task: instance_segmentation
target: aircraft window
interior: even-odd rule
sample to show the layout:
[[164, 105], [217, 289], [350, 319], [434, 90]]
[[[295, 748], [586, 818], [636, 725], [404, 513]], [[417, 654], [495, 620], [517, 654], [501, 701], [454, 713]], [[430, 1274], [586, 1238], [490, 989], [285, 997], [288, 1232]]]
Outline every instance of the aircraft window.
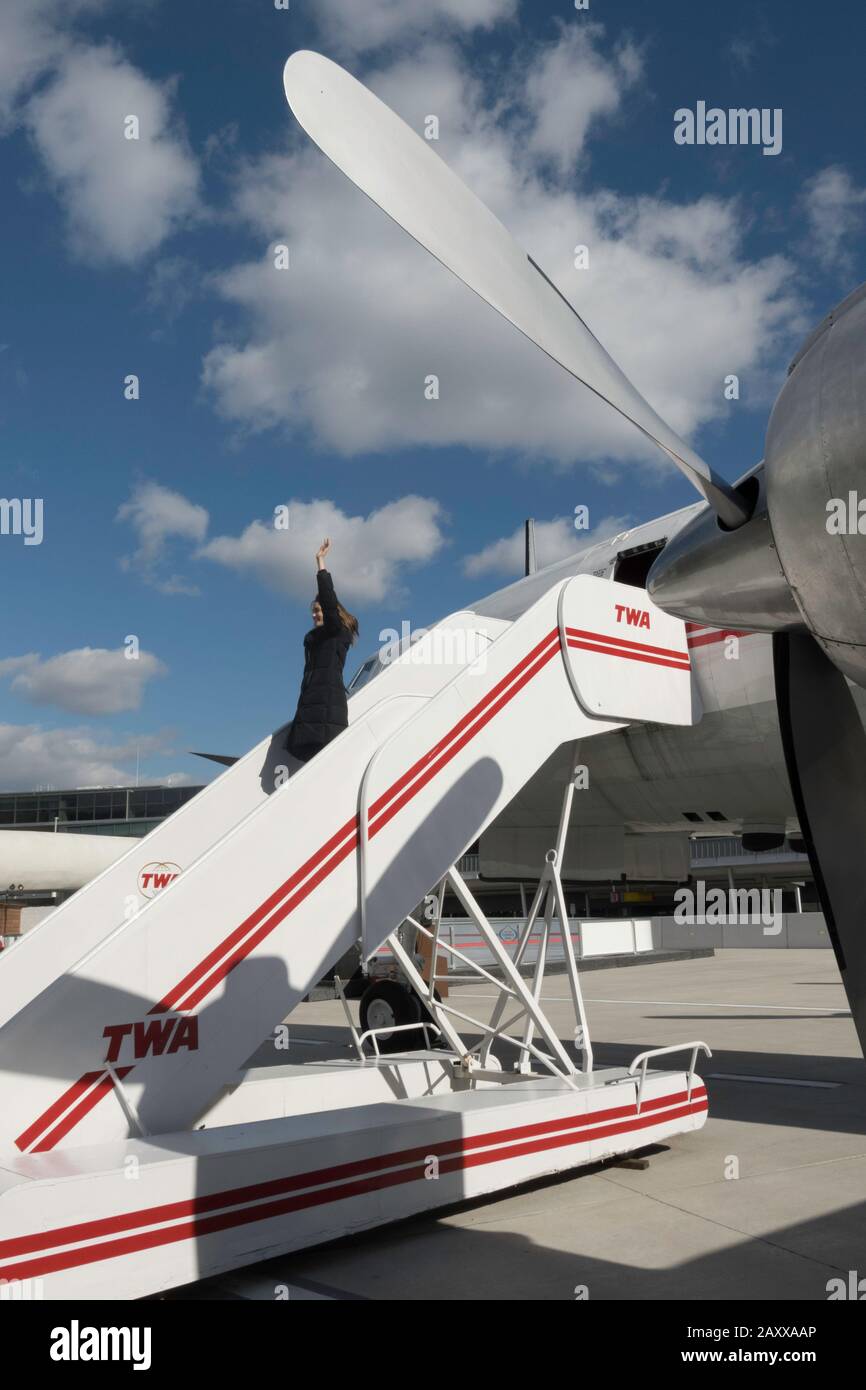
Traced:
[[397, 658], [423, 638], [426, 630], [420, 629], [386, 646], [378, 653], [367, 659], [356, 673], [347, 687], [348, 693], [355, 693], [364, 686], [387, 665]]
[[350, 693], [354, 693], [361, 689], [371, 678], [379, 666], [379, 660], [378, 653], [372, 657], [367, 659], [358, 670], [347, 687]]

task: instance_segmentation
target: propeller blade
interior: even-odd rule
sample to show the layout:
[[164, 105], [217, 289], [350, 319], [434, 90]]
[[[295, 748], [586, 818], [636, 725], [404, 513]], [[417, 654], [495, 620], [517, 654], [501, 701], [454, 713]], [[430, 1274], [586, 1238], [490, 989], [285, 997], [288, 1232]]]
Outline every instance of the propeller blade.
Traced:
[[863, 847], [866, 842], [866, 734], [846, 679], [810, 635], [802, 633], [774, 634], [774, 668], [783, 747], [796, 808], [829, 933], [862, 1049], [866, 1056], [866, 881], [862, 872]]
[[332, 61], [311, 51], [298, 51], [289, 58], [283, 71], [288, 104], [304, 130], [340, 170], [386, 213], [459, 278], [571, 374], [628, 419], [672, 459], [727, 526], [735, 528], [748, 518], [747, 504], [654, 411], [612, 359], [566, 299], [493, 214], [450, 169], [427, 143], [354, 77]]

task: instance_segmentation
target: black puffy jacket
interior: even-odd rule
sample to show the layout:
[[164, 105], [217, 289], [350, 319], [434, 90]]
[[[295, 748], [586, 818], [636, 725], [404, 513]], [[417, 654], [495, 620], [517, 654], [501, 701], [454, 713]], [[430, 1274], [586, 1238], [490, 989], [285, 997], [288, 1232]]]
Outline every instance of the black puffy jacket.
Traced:
[[298, 704], [288, 742], [289, 752], [306, 760], [340, 733], [348, 724], [347, 699], [343, 676], [346, 657], [353, 635], [340, 618], [332, 578], [326, 569], [317, 572], [318, 598], [323, 614], [323, 624], [310, 630], [304, 637], [305, 664]]

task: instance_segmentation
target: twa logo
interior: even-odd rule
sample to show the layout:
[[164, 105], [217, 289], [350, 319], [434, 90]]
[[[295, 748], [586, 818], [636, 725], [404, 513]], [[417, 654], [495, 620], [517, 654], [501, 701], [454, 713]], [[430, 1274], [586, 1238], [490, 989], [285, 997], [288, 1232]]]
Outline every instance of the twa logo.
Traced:
[[621, 604], [616, 604], [617, 623], [625, 621], [628, 626], [650, 629], [650, 616], [648, 611], [628, 607]]
[[153, 898], [177, 878], [182, 871], [178, 864], [153, 862], [144, 866], [138, 877], [138, 891], [147, 898]]
[[110, 1042], [104, 1062], [114, 1063], [119, 1060], [124, 1041], [130, 1039], [132, 1046], [132, 1057], [137, 1060], [151, 1055], [156, 1056], [174, 1053], [182, 1049], [194, 1051], [199, 1047], [197, 1016], [183, 1017], [176, 1016], [133, 1023], [106, 1026], [102, 1035]]

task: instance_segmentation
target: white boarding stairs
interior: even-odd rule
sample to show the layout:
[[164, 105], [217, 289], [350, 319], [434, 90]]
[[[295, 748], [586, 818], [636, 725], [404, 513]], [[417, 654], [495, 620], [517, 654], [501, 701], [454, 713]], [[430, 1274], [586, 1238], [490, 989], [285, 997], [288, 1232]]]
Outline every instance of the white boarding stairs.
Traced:
[[[561, 581], [511, 624], [466, 612], [447, 618], [351, 698], [348, 730], [288, 779], [278, 734], [261, 745], [36, 928], [0, 962], [0, 1281], [39, 1280], [48, 1296], [137, 1296], [647, 1144], [704, 1123], [707, 1094], [695, 1072], [696, 1044], [687, 1070], [648, 1072], [646, 1055], [630, 1069], [595, 1070], [570, 938], [563, 932], [575, 1017], [576, 1062], [546, 1019], [541, 1000], [546, 939], [555, 911], [566, 922], [559, 872], [573, 788], [566, 787], [561, 826], [518, 947], [517, 964], [538, 919], [545, 934], [532, 982], [526, 982], [486, 922], [454, 864], [558, 747], [638, 721], [688, 725], [700, 718], [683, 623], [657, 610], [643, 591], [585, 575]], [[370, 1059], [357, 1035], [359, 1061], [241, 1074], [246, 1060], [360, 936], [367, 957], [387, 939], [428, 1008], [444, 1050]], [[484, 932], [500, 967], [499, 1000], [487, 1025], [435, 1000], [435, 974], [423, 981], [395, 933], [431, 888], [448, 881]], [[515, 1071], [503, 1071], [492, 1044], [513, 1050]], [[463, 1021], [483, 1038], [471, 1049], [456, 1029]], [[432, 926], [433, 962], [445, 949]], [[167, 886], [147, 898], [156, 873]]]

